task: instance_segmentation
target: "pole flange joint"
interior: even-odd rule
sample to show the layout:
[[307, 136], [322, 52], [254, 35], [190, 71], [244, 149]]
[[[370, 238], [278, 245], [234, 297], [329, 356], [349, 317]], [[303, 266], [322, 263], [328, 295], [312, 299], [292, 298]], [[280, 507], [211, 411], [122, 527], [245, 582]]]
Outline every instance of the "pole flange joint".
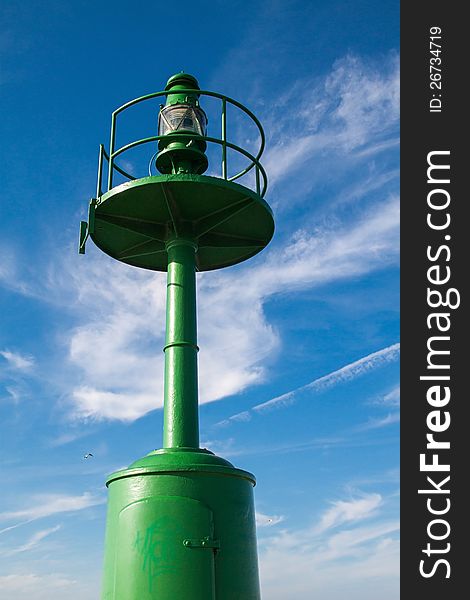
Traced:
[[198, 245], [193, 239], [180, 237], [176, 237], [170, 239], [165, 242], [165, 248], [167, 252], [173, 247], [182, 246], [188, 246], [193, 248], [195, 252], [198, 250]]
[[163, 352], [172, 347], [189, 347], [199, 352], [199, 346], [193, 343], [185, 341], [177, 341], [165, 345], [163, 348]]

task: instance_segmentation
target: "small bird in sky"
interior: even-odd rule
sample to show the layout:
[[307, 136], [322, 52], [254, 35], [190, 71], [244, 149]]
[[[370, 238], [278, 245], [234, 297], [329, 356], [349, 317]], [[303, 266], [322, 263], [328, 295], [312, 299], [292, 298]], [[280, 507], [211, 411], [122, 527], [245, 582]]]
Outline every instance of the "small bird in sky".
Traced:
[[94, 456], [93, 455], [92, 453], [88, 453], [86, 454], [85, 454], [83, 458], [86, 459], [87, 459]]

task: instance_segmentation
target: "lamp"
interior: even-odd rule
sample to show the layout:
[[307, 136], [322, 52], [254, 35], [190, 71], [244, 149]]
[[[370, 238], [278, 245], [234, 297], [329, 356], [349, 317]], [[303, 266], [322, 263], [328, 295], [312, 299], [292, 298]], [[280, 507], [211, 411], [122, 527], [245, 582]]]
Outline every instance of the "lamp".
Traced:
[[207, 131], [207, 116], [199, 104], [199, 86], [197, 80], [191, 75], [182, 72], [168, 79], [165, 91], [172, 91], [167, 96], [166, 104], [161, 106], [158, 118], [158, 136], [165, 136], [158, 143], [159, 152], [156, 158], [156, 166], [159, 171], [164, 174], [190, 173], [201, 174], [205, 172], [208, 166], [208, 160], [205, 154], [206, 142], [196, 136], [205, 136]]
[[198, 134], [202, 136], [206, 136], [207, 126], [207, 117], [202, 109], [186, 104], [176, 104], [163, 106], [159, 114], [158, 131], [158, 135], [167, 135], [174, 132], [179, 132], [187, 131]]

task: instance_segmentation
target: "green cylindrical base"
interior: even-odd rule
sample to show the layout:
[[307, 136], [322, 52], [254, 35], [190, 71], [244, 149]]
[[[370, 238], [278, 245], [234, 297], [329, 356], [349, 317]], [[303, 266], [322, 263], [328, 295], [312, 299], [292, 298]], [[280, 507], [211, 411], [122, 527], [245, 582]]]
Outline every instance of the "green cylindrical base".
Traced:
[[127, 469], [113, 474], [108, 480], [109, 496], [105, 552], [105, 564], [102, 600], [260, 600], [253, 493], [254, 477], [250, 473], [235, 468], [228, 462], [207, 451], [182, 448], [159, 450], [136, 462]]

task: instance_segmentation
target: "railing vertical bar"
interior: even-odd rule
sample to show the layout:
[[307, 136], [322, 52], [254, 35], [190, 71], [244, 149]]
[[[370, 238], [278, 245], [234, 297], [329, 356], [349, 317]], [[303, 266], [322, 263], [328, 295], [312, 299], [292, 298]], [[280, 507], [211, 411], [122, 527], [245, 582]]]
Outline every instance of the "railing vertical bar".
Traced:
[[97, 180], [96, 194], [96, 198], [99, 198], [102, 194], [102, 179], [103, 157], [103, 152], [104, 148], [103, 144], [100, 144], [99, 149], [98, 175]]
[[226, 107], [226, 100], [224, 97], [222, 100], [222, 130], [221, 134], [222, 138], [222, 175], [223, 179], [227, 180], [227, 153], [226, 138], [227, 130]]
[[260, 174], [258, 164], [255, 165], [256, 181], [256, 191], [259, 196], [260, 194]]
[[108, 192], [112, 188], [113, 178], [114, 161], [115, 139], [115, 128], [116, 116], [114, 112], [112, 115], [111, 125], [110, 146], [109, 160], [108, 167]]

